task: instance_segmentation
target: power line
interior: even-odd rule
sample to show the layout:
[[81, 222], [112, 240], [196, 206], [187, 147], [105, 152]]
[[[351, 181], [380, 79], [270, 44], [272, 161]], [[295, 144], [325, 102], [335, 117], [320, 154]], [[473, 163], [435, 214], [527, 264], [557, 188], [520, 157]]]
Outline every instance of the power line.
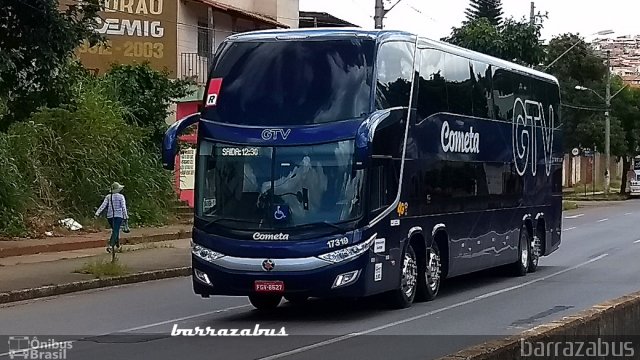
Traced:
[[597, 111], [601, 111], [603, 112], [607, 110], [603, 108], [588, 107], [572, 105], [563, 103], [560, 104], [560, 105], [568, 108], [580, 110]]
[[424, 17], [434, 22], [439, 23], [437, 20], [425, 14], [414, 6], [410, 4], [402, 4], [405, 5], [415, 12]]

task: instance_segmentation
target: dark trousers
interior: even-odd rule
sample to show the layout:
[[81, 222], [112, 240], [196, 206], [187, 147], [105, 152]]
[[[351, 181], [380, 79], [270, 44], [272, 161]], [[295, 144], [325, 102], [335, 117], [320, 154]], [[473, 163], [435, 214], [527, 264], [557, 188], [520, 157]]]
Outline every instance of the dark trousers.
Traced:
[[112, 231], [111, 237], [109, 241], [109, 246], [114, 246], [119, 245], [120, 230], [123, 220], [124, 219], [119, 217], [115, 217], [113, 218], [108, 218], [108, 221]]

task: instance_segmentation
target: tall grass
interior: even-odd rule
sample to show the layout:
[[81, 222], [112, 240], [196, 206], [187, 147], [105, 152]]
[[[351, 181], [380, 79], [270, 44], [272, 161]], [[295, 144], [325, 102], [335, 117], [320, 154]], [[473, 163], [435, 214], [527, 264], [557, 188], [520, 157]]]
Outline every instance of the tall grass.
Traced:
[[124, 194], [127, 198], [132, 225], [141, 224], [160, 224], [167, 220], [174, 197], [171, 174], [163, 171], [156, 148], [148, 148], [147, 133], [136, 126], [126, 123], [127, 110], [116, 100], [112, 89], [101, 78], [87, 78], [78, 84], [76, 99], [73, 107], [38, 110], [28, 121], [12, 125], [6, 134], [0, 134], [0, 234], [13, 235], [23, 233], [30, 225], [28, 218], [50, 216], [49, 222], [54, 221], [53, 217], [73, 217], [80, 218], [93, 214], [108, 191], [111, 183], [117, 181], [125, 185]]

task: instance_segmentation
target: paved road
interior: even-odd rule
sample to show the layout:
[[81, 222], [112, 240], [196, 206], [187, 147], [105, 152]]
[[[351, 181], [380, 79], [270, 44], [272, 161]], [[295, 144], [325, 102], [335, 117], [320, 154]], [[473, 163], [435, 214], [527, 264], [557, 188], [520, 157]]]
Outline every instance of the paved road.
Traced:
[[[192, 295], [189, 279], [183, 278], [131, 285], [15, 304], [0, 308], [0, 335], [38, 335], [42, 341], [49, 337], [79, 339], [67, 353], [67, 359], [90, 359], [137, 358], [170, 359], [188, 357], [192, 359], [290, 359], [341, 358], [394, 359], [435, 358], [493, 337], [517, 333], [523, 330], [578, 311], [603, 301], [640, 290], [640, 201], [629, 201], [619, 205], [566, 212], [563, 221], [563, 244], [557, 252], [542, 261], [538, 272], [523, 278], [512, 278], [493, 270], [452, 280], [443, 285], [440, 296], [434, 302], [414, 304], [409, 310], [387, 311], [375, 299], [353, 302], [335, 301], [313, 301], [303, 306], [282, 305], [274, 314], [259, 314], [242, 298], [220, 297], [201, 299]], [[252, 329], [258, 324], [263, 329], [284, 327], [288, 337], [270, 338], [190, 338], [169, 336], [175, 323], [180, 328], [202, 327]], [[0, 338], [0, 359], [7, 357], [7, 342]]]

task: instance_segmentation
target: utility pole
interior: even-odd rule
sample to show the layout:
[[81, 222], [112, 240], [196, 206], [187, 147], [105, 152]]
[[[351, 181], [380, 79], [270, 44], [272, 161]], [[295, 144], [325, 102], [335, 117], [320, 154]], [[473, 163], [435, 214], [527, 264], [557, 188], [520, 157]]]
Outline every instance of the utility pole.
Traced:
[[531, 26], [535, 25], [535, 4], [532, 0], [531, 4], [530, 15], [530, 24]]
[[605, 120], [605, 190], [605, 195], [609, 195], [610, 189], [610, 113], [611, 97], [611, 93], [610, 54], [610, 50], [607, 50], [607, 61], [606, 84], [606, 92], [605, 99], [606, 103]]
[[375, 11], [374, 15], [375, 27], [377, 29], [382, 29], [383, 27], [383, 20], [385, 13], [383, 2], [383, 0], [375, 0]]
[[383, 29], [383, 20], [387, 13], [391, 11], [395, 6], [399, 4], [402, 0], [399, 0], [394, 3], [389, 9], [385, 9], [384, 7], [383, 0], [375, 0], [375, 11], [374, 15], [375, 27], [377, 29]]

